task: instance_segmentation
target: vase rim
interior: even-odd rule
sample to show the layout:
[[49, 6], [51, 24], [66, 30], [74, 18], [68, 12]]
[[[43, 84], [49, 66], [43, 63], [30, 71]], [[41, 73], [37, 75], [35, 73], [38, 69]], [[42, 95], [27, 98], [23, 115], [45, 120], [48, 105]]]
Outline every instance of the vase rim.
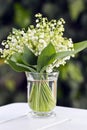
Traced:
[[40, 72], [42, 73], [38, 72], [30, 72], [26, 71], [25, 73], [34, 74], [49, 74], [47, 75], [55, 74], [59, 74], [59, 71], [55, 72], [49, 72], [51, 73], [45, 72]]
[[52, 77], [52, 76], [57, 77], [59, 76], [59, 72], [54, 72], [48, 73], [44, 73], [32, 72], [25, 72], [26, 76], [31, 76], [29, 75], [34, 76], [38, 76], [36, 77], [43, 75], [43, 76], [47, 76]]

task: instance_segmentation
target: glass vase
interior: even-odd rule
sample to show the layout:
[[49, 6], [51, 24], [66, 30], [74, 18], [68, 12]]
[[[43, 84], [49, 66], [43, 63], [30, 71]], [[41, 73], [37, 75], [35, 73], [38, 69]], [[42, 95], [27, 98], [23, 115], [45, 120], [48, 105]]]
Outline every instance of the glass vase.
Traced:
[[47, 117], [52, 115], [53, 113], [53, 109], [54, 109], [56, 105], [57, 91], [57, 84], [58, 74], [57, 72], [49, 73], [40, 73], [26, 72], [27, 82], [27, 92], [28, 104], [32, 111], [32, 115], [39, 117]]

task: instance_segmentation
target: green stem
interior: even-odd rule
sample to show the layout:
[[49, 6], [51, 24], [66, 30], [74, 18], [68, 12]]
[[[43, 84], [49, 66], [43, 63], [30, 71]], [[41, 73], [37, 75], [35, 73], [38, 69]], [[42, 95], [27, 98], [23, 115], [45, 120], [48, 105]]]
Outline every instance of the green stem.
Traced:
[[42, 81], [39, 80], [37, 81], [35, 81], [33, 82], [30, 94], [29, 99], [28, 101], [30, 106], [32, 110], [39, 112], [49, 112], [50, 111], [55, 107], [56, 103], [55, 99], [52, 93], [52, 91], [49, 85], [49, 82], [46, 80], [40, 80]]

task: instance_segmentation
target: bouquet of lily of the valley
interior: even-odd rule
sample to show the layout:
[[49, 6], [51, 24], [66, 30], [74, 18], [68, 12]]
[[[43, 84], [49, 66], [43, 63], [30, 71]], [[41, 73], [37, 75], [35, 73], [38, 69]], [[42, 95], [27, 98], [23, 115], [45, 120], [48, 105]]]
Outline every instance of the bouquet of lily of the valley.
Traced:
[[[87, 41], [85, 41], [77, 43], [72, 43], [72, 39], [71, 38], [67, 38], [63, 36], [64, 28], [63, 24], [64, 26], [65, 21], [61, 18], [58, 20], [53, 19], [55, 20], [48, 21], [48, 19], [40, 14], [37, 14], [35, 15], [36, 19], [36, 26], [30, 25], [27, 30], [23, 29], [22, 30], [14, 29], [12, 31], [5, 41], [2, 42], [3, 47], [4, 45], [4, 50], [0, 49], [1, 55], [1, 57], [5, 59], [5, 62], [11, 66], [11, 67], [17, 71], [28, 72], [41, 73], [39, 74], [46, 73], [50, 73], [56, 70], [60, 65], [64, 65], [65, 64], [67, 60], [69, 60], [71, 56], [75, 56], [74, 55], [87, 47]], [[33, 110], [37, 111], [37, 105], [38, 107], [38, 111], [43, 111], [43, 105], [44, 103], [46, 107], [44, 109], [46, 112], [52, 109], [55, 104], [55, 100], [54, 100], [49, 87], [49, 84], [45, 83], [45, 82], [41, 84], [34, 82], [32, 91], [29, 102], [30, 101], [31, 101], [30, 104]], [[35, 101], [38, 97], [38, 95], [43, 99], [40, 105], [40, 107], [36, 102], [36, 106], [35, 105]], [[42, 93], [45, 89], [45, 94], [43, 97], [43, 93]], [[43, 75], [42, 77], [41, 75], [41, 79], [44, 79]], [[42, 88], [38, 88], [42, 86], [44, 86]], [[50, 107], [47, 107], [48, 103]], [[51, 95], [47, 97], [46, 96], [46, 95]], [[37, 94], [34, 93], [37, 91]]]

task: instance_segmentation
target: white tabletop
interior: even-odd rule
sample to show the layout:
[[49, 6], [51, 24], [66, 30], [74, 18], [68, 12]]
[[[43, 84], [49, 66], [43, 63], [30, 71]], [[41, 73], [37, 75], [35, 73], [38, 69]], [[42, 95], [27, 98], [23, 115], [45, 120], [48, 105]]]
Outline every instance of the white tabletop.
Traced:
[[57, 106], [54, 111], [56, 114], [56, 116], [55, 117], [45, 118], [35, 118], [33, 117], [29, 114], [27, 114], [31, 111], [27, 103], [14, 103], [12, 104], [11, 104], [0, 107], [0, 130], [87, 130], [87, 110], [71, 108], [65, 107], [61, 107]]

